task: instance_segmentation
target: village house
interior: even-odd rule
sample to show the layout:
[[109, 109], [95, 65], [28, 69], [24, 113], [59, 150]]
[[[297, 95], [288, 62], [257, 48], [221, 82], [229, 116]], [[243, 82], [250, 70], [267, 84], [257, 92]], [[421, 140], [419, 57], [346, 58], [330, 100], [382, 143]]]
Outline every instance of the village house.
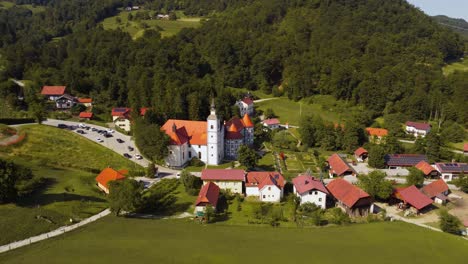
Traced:
[[78, 98], [78, 103], [83, 105], [88, 108], [91, 107], [92, 107], [92, 102], [93, 102], [92, 98]]
[[54, 101], [61, 96], [62, 96], [65, 94], [66, 86], [43, 86], [41, 92], [41, 94], [51, 101]]
[[296, 196], [300, 198], [300, 204], [308, 203], [312, 203], [322, 208], [322, 209], [326, 209], [327, 198], [330, 194], [323, 183], [319, 180], [309, 175], [300, 175], [292, 180], [293, 186], [293, 191]]
[[327, 161], [328, 162], [329, 172], [329, 176], [332, 178], [336, 177], [340, 177], [348, 175], [356, 175], [356, 171], [351, 167], [348, 164], [341, 156], [336, 153], [335, 153], [329, 157]]
[[[113, 121], [116, 127], [117, 127], [127, 132], [131, 132], [131, 123], [132, 125], [131, 113], [132, 109], [131, 108], [121, 107], [117, 107], [112, 109], [111, 113]], [[148, 108], [141, 108], [140, 110], [140, 114], [142, 117], [146, 113], [147, 109]]]
[[57, 110], [58, 109], [71, 109], [77, 103], [77, 99], [71, 95], [65, 94], [56, 99], [55, 102]]
[[424, 176], [427, 178], [437, 178], [440, 176], [439, 173], [436, 168], [430, 165], [427, 161], [423, 160], [421, 161], [415, 165], [416, 168], [423, 172]]
[[416, 166], [419, 162], [423, 161], [428, 162], [426, 155], [414, 154], [386, 154], [384, 158], [387, 168], [392, 169], [398, 169]]
[[112, 181], [125, 179], [125, 175], [129, 172], [125, 170], [123, 170], [117, 171], [111, 168], [105, 168], [96, 178], [97, 186], [103, 191], [107, 194], [109, 194], [109, 188], [108, 183]]
[[440, 204], [444, 204], [447, 202], [450, 191], [448, 186], [443, 179], [439, 179], [425, 186], [421, 189], [421, 192], [431, 199], [436, 203]]
[[247, 96], [242, 99], [235, 102], [238, 107], [240, 112], [240, 116], [244, 116], [246, 114], [250, 115], [248, 116], [253, 116], [254, 114], [254, 104], [253, 100], [249, 97], [248, 98]]
[[194, 212], [196, 216], [203, 216], [205, 212], [208, 205], [212, 206], [215, 211], [217, 206], [219, 195], [220, 189], [216, 184], [212, 182], [208, 182], [208, 183], [202, 186], [198, 195], [197, 199], [195, 203], [195, 208]]
[[468, 155], [468, 143], [465, 143], [464, 146], [463, 150], [464, 154], [464, 155]]
[[246, 196], [255, 196], [259, 197], [259, 200], [263, 202], [280, 202], [284, 194], [284, 186], [286, 181], [282, 175], [278, 172], [249, 172], [247, 175], [245, 184], [246, 188]]
[[235, 169], [203, 169], [201, 175], [201, 179], [203, 182], [203, 184], [207, 184], [211, 182], [215, 183], [219, 188], [230, 192], [234, 194], [236, 193], [241, 194], [243, 193], [243, 184], [245, 181], [245, 173], [243, 170]]
[[91, 112], [80, 112], [79, 117], [80, 119], [91, 120], [93, 117], [93, 113]]
[[406, 133], [414, 135], [414, 137], [424, 137], [429, 133], [431, 129], [431, 125], [427, 123], [413, 122], [409, 121], [405, 124], [406, 126], [405, 131], [407, 132]]
[[371, 208], [373, 204], [373, 200], [371, 196], [364, 191], [358, 187], [350, 183], [343, 179], [334, 179], [326, 186], [331, 195], [336, 199], [336, 204], [342, 209], [350, 216], [367, 216], [371, 212]]
[[452, 181], [458, 178], [461, 173], [467, 173], [468, 171], [468, 164], [466, 163], [436, 163], [435, 166], [436, 168], [440, 174], [442, 179], [446, 182]]
[[368, 151], [362, 147], [360, 147], [354, 152], [354, 156], [358, 162], [365, 162], [367, 159], [368, 155]]
[[385, 137], [388, 136], [388, 131], [387, 129], [379, 128], [374, 128], [368, 127], [367, 129], [366, 127], [366, 132], [369, 138], [369, 142], [377, 144], [384, 143], [385, 141]]
[[433, 201], [416, 188], [413, 184], [412, 186], [401, 188], [397, 188], [394, 193], [394, 197], [402, 202], [399, 207], [402, 209], [406, 209], [409, 206], [413, 207], [416, 211], [416, 213], [421, 213], [421, 210], [425, 209], [431, 205]]
[[266, 119], [262, 121], [263, 126], [267, 127], [272, 130], [280, 128], [280, 121], [276, 118], [269, 118], [271, 119]]
[[173, 119], [168, 120], [161, 128], [171, 139], [169, 147], [169, 154], [165, 159], [167, 166], [174, 167], [182, 167], [189, 162], [192, 158], [196, 158], [209, 165], [217, 165], [221, 163], [225, 157], [228, 159], [236, 159], [238, 150], [241, 145], [252, 145], [254, 140], [254, 126], [247, 113], [242, 119], [235, 117], [223, 124], [216, 114], [215, 106], [212, 103], [210, 114], [206, 121], [177, 120]]

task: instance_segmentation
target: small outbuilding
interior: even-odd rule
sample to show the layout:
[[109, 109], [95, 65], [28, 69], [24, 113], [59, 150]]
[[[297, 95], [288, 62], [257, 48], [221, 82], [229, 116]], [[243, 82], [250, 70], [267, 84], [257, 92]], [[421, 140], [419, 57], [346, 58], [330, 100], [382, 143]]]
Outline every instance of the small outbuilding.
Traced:
[[354, 153], [354, 155], [357, 161], [359, 162], [363, 162], [367, 160], [368, 156], [368, 151], [362, 147], [359, 147]]
[[91, 112], [80, 112], [79, 117], [80, 119], [84, 119], [91, 120], [93, 117], [93, 113]]
[[448, 186], [443, 179], [439, 179], [439, 180], [432, 182], [421, 189], [422, 192], [436, 203], [440, 204], [444, 204], [448, 201], [448, 197], [447, 196], [449, 195], [450, 191]]
[[216, 210], [217, 205], [219, 196], [220, 189], [215, 183], [211, 182], [209, 182], [201, 187], [199, 194], [195, 203], [195, 214], [198, 216], [202, 216], [206, 210], [206, 206], [210, 205]]
[[372, 197], [367, 193], [358, 187], [350, 183], [343, 179], [335, 179], [326, 186], [331, 195], [336, 199], [336, 204], [345, 211], [348, 215], [353, 216], [365, 216], [370, 213], [373, 202]]
[[394, 193], [395, 198], [402, 201], [404, 206], [408, 206], [408, 205], [416, 209], [417, 212], [419, 213], [424, 209], [430, 206], [433, 202], [433, 201], [416, 188], [417, 187], [413, 185], [405, 188], [396, 189]]
[[117, 171], [111, 168], [105, 168], [96, 178], [97, 186], [103, 191], [107, 194], [109, 194], [109, 188], [108, 183], [112, 181], [125, 179], [125, 174], [129, 173], [127, 172], [129, 171], [123, 170]]
[[327, 161], [329, 166], [329, 175], [331, 178], [335, 177], [339, 177], [349, 175], [356, 175], [356, 171], [351, 167], [349, 165], [341, 156], [336, 153], [329, 157]]
[[436, 168], [430, 165], [427, 161], [423, 160], [414, 166], [418, 169], [423, 172], [424, 176], [427, 178], [438, 178], [440, 175]]

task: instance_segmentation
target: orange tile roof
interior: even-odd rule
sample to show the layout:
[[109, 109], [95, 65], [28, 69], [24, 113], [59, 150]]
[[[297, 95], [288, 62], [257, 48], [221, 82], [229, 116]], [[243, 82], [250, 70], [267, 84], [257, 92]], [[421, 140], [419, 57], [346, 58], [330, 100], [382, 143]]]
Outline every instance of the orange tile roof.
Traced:
[[369, 199], [369, 203], [371, 203], [370, 195], [361, 189], [343, 179], [335, 179], [326, 186], [329, 191], [335, 198], [343, 203], [350, 208], [354, 206], [359, 200], [365, 198]]
[[93, 117], [93, 113], [91, 112], [80, 112], [79, 117], [82, 118], [91, 118]]
[[355, 171], [341, 158], [338, 154], [334, 153], [333, 155], [328, 158], [328, 160], [327, 160], [330, 166], [332, 171], [338, 176], [340, 176], [347, 172], [355, 173]]
[[429, 163], [424, 160], [423, 160], [421, 161], [415, 165], [415, 167], [423, 172], [426, 176], [430, 174], [431, 172], [437, 170], [429, 164]]
[[369, 135], [374, 136], [381, 137], [386, 136], [388, 135], [388, 131], [387, 129], [377, 128], [373, 128], [370, 127], [366, 128], [366, 130]]
[[242, 120], [243, 123], [245, 127], [254, 127], [254, 125], [251, 120], [248, 114], [245, 114]]
[[65, 92], [66, 86], [43, 86], [42, 89], [41, 94], [44, 95], [63, 95]]
[[78, 98], [78, 102], [81, 103], [92, 103], [93, 99], [92, 101], [92, 98]]
[[447, 185], [443, 179], [439, 179], [439, 180], [433, 182], [425, 186], [421, 189], [422, 192], [430, 198], [432, 198], [440, 194], [442, 194], [448, 191], [449, 189], [448, 185]]
[[162, 130], [171, 138], [171, 144], [176, 145], [181, 145], [187, 142], [194, 145], [207, 145], [207, 121], [200, 121], [180, 120], [170, 119], [162, 126]]
[[102, 170], [100, 174], [96, 177], [96, 181], [102, 185], [106, 188], [108, 188], [108, 183], [111, 181], [116, 180], [120, 180], [125, 178], [125, 177], [122, 173], [111, 168], [104, 168], [106, 169]]
[[216, 207], [218, 201], [220, 188], [214, 183], [213, 182], [209, 182], [201, 187], [199, 194], [195, 203], [195, 206], [210, 204], [214, 207]]

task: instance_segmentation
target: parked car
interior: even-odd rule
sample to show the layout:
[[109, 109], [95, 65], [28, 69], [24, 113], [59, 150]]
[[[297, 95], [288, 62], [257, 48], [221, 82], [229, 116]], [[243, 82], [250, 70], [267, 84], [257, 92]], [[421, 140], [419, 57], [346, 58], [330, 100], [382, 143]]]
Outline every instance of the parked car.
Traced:
[[181, 174], [181, 172], [177, 172], [176, 177], [178, 180], [180, 178]]
[[104, 142], [104, 140], [100, 138], [97, 138], [96, 141], [100, 143]]
[[58, 124], [57, 127], [63, 129], [67, 128], [69, 127], [65, 124]]
[[107, 129], [106, 132], [109, 133], [114, 133], [115, 131], [111, 129]]
[[98, 131], [98, 129], [93, 127], [91, 130], [94, 132]]
[[127, 153], [126, 153], [124, 153], [123, 156], [129, 159], [133, 157], [129, 154]]
[[81, 123], [78, 125], [80, 128], [84, 128], [87, 126], [85, 124]]
[[133, 151], [135, 149], [133, 147], [129, 146], [128, 145], [128, 149], [129, 151]]
[[140, 160], [144, 158], [140, 155], [138, 154], [137, 154], [135, 155], [135, 159]]
[[87, 133], [82, 130], [77, 130], [76, 132], [80, 134], [85, 134]]
[[105, 132], [107, 133], [103, 133], [103, 136], [107, 138], [112, 137], [113, 137], [112, 134]]
[[124, 140], [123, 140], [119, 138], [118, 138], [115, 140], [119, 143], [124, 143]]

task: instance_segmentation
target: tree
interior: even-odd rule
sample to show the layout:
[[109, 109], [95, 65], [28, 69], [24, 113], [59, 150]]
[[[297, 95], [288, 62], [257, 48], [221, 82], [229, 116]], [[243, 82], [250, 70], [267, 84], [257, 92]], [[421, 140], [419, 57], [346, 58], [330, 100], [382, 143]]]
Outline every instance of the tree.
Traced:
[[334, 208], [328, 209], [326, 213], [326, 217], [330, 223], [336, 224], [339, 225], [347, 224], [351, 222], [350, 217], [338, 207], [336, 207]]
[[437, 132], [430, 131], [426, 137], [426, 154], [428, 158], [431, 163], [438, 161], [440, 159], [441, 143], [440, 137], [435, 133]]
[[372, 145], [369, 150], [369, 154], [368, 163], [371, 167], [380, 169], [385, 168], [385, 158], [386, 152], [384, 148], [382, 146], [378, 145]]
[[386, 138], [384, 147], [387, 153], [398, 154], [403, 152], [403, 149], [400, 143], [396, 137], [392, 135], [388, 135]]
[[193, 175], [189, 172], [185, 170], [181, 172], [181, 180], [185, 188], [185, 190], [188, 194], [193, 195], [197, 195], [200, 189], [203, 184], [203, 182], [200, 178]]
[[439, 214], [439, 225], [442, 231], [453, 234], [459, 234], [460, 230], [461, 221], [456, 217], [448, 213], [446, 209], [442, 209]]
[[274, 118], [276, 117], [276, 115], [273, 110], [274, 109], [268, 108], [264, 111], [264, 115], [265, 119]]
[[126, 179], [122, 180], [117, 180], [109, 182], [109, 202], [111, 211], [115, 213], [118, 216], [123, 211], [127, 213], [133, 212], [138, 209], [141, 202], [141, 192], [143, 188], [137, 181], [130, 179]]
[[457, 180], [455, 180], [455, 185], [460, 188], [460, 190], [466, 193], [468, 193], [468, 175], [467, 177], [463, 171], [462, 171], [459, 176]]
[[384, 200], [389, 198], [393, 191], [392, 183], [385, 179], [386, 175], [385, 173], [377, 170], [373, 171], [367, 175], [360, 175], [359, 178], [358, 185], [370, 195], [374, 198], [376, 198]]
[[42, 122], [45, 118], [47, 115], [46, 110], [45, 112], [45, 107], [42, 101], [38, 101], [36, 102], [32, 102], [34, 103], [30, 104], [29, 109], [31, 114], [35, 119], [38, 124], [42, 124]]
[[168, 146], [170, 142], [170, 138], [165, 132], [161, 130], [160, 126], [156, 124], [149, 124], [142, 120], [136, 120], [136, 129], [134, 130], [135, 142], [137, 146], [143, 155], [149, 158], [150, 160], [155, 161], [161, 160], [167, 156], [168, 152]]
[[28, 168], [18, 165], [12, 162], [6, 161], [0, 159], [0, 204], [2, 203], [14, 201], [19, 195], [29, 193], [33, 191], [35, 186], [35, 182], [30, 180], [34, 178], [33, 177], [32, 171]]
[[81, 104], [75, 104], [70, 110], [73, 115], [77, 115], [81, 112], [85, 111], [86, 110], [86, 106], [85, 106]]
[[281, 131], [279, 131], [275, 133], [274, 133], [272, 141], [274, 146], [276, 147], [283, 148], [288, 148], [290, 143], [289, 136], [289, 132], [285, 130]]
[[412, 167], [407, 170], [409, 170], [409, 174], [406, 178], [406, 183], [408, 186], [415, 185], [419, 187], [423, 185], [424, 181], [424, 173], [420, 170], [414, 167]]
[[245, 166], [250, 169], [256, 167], [259, 158], [257, 153], [252, 149], [245, 145], [241, 145], [238, 150], [238, 159], [241, 165]]
[[210, 223], [212, 222], [215, 215], [215, 208], [210, 204], [209, 204], [205, 206], [205, 209], [204, 216], [206, 220], [206, 223]]
[[412, 149], [412, 153], [419, 154], [425, 154], [426, 152], [426, 143], [425, 138], [419, 137], [417, 138], [416, 139]]
[[147, 177], [151, 178], [155, 178], [157, 173], [157, 168], [155, 163], [153, 162], [152, 162], [148, 165], [147, 170], [147, 174], [146, 172]]

